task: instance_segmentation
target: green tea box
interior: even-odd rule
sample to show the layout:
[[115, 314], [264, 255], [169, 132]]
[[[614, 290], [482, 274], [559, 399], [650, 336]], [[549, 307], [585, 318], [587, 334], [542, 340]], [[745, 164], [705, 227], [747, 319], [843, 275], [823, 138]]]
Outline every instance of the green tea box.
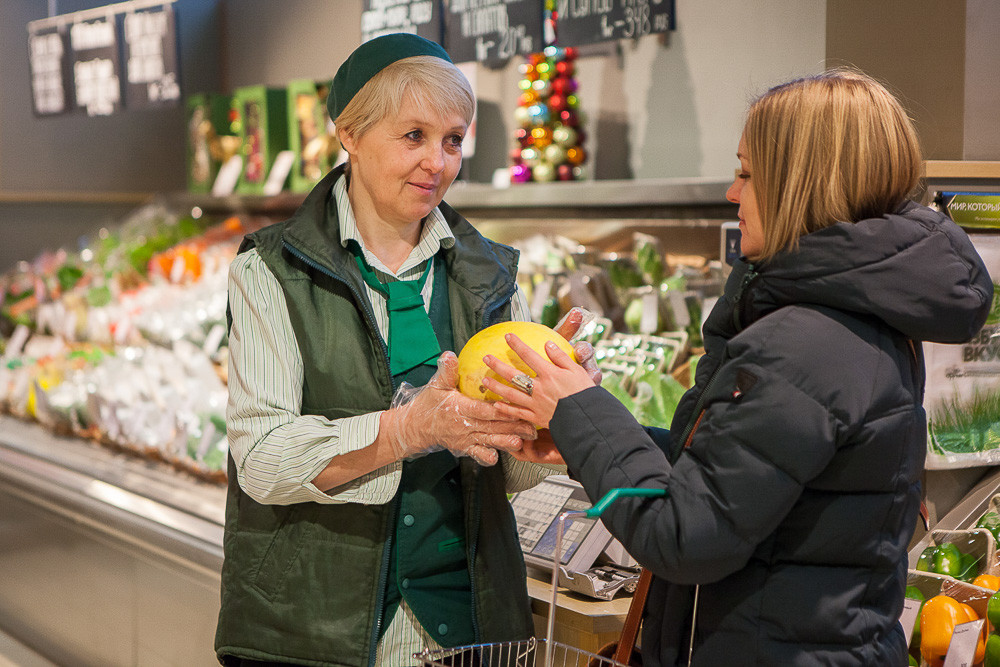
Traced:
[[186, 101], [186, 151], [187, 185], [189, 192], [206, 193], [210, 191], [221, 164], [235, 151], [230, 122], [231, 99], [226, 95], [210, 93], [198, 93], [188, 97]]
[[232, 101], [233, 127], [241, 138], [242, 171], [236, 186], [236, 193], [262, 195], [271, 169], [278, 154], [288, 148], [288, 127], [287, 94], [285, 89], [262, 86], [249, 86], [235, 90]]
[[319, 82], [311, 80], [294, 80], [287, 85], [289, 147], [295, 155], [289, 179], [289, 189], [294, 192], [308, 192], [325, 175], [332, 165], [331, 158], [336, 156], [337, 143], [326, 107], [326, 100], [329, 89], [329, 82]]

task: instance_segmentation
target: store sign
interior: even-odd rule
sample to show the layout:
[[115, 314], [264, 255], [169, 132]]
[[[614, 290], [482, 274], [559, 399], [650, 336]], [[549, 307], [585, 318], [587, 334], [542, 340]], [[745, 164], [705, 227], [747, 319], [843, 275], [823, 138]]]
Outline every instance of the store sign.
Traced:
[[536, 0], [450, 0], [445, 18], [445, 48], [455, 62], [477, 61], [493, 65], [501, 65], [514, 56], [537, 52], [543, 49], [543, 3]]
[[123, 20], [123, 31], [125, 46], [126, 102], [128, 107], [176, 106], [180, 99], [178, 55], [174, 12], [168, 5], [157, 10], [136, 12], [125, 14]]
[[674, 0], [557, 0], [556, 32], [559, 46], [578, 46], [613, 40], [637, 38], [653, 33], [662, 33], [676, 29]]
[[1000, 228], [1000, 193], [948, 192], [941, 192], [942, 203], [949, 216], [959, 225], [972, 228]]
[[119, 76], [118, 42], [114, 16], [105, 18], [74, 23], [70, 28], [70, 41], [72, 52], [72, 71], [76, 107], [84, 110], [91, 116], [112, 114], [121, 109], [121, 88]]
[[29, 34], [29, 57], [32, 91], [32, 105], [34, 113], [39, 116], [57, 115], [67, 112], [73, 105], [72, 90], [68, 65], [69, 46], [66, 31], [58, 26]]
[[365, 0], [361, 17], [362, 43], [386, 34], [402, 32], [415, 34], [438, 43], [442, 43], [442, 13], [441, 0]]

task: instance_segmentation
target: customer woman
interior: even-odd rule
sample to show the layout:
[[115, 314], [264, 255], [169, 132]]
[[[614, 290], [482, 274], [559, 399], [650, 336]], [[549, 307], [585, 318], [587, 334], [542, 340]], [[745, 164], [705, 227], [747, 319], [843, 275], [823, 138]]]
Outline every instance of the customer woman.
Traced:
[[[970, 339], [984, 323], [992, 298], [992, 282], [966, 235], [945, 216], [906, 199], [918, 182], [921, 163], [915, 131], [901, 106], [883, 86], [857, 71], [836, 71], [779, 85], [751, 105], [738, 150], [740, 170], [726, 197], [739, 206], [743, 259], [735, 264], [723, 295], [705, 323], [706, 355], [699, 361], [696, 384], [681, 400], [669, 433], [641, 427], [609, 393], [592, 385], [586, 373], [552, 346], [546, 359], [512, 339], [515, 351], [537, 372], [528, 395], [493, 380], [486, 384], [510, 403], [503, 412], [548, 428], [569, 469], [594, 500], [616, 487], [666, 488], [668, 497], [653, 500], [621, 499], [603, 515], [611, 531], [654, 576], [647, 601], [641, 645], [645, 665], [687, 664], [704, 665], [906, 665], [907, 649], [900, 624], [909, 542], [917, 520], [926, 443], [921, 340], [956, 343]], [[517, 371], [490, 357], [489, 365], [509, 380]]]
[[441, 199], [460, 169], [462, 144], [476, 105], [470, 86], [440, 46], [413, 35], [379, 37], [359, 47], [337, 71], [327, 103], [349, 162], [325, 176], [290, 220], [249, 235], [230, 271], [230, 399], [227, 416], [230, 456], [221, 609], [215, 649], [226, 665], [287, 664], [386, 665], [413, 664], [412, 654], [424, 648], [526, 638], [532, 630], [523, 562], [506, 492], [530, 487], [552, 471], [534, 463], [530, 441], [535, 427], [458, 393], [456, 351], [479, 329], [504, 319], [529, 319], [524, 298], [515, 286], [517, 252], [482, 237]]

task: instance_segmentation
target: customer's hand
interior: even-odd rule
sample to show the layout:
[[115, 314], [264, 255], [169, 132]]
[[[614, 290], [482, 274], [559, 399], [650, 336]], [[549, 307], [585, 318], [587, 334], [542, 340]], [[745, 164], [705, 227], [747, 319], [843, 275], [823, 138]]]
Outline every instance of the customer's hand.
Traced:
[[521, 449], [523, 440], [531, 440], [537, 437], [537, 430], [529, 423], [503, 413], [494, 404], [466, 397], [457, 390], [458, 360], [453, 352], [444, 352], [438, 360], [438, 370], [427, 385], [414, 391], [406, 404], [386, 410], [382, 415], [379, 438], [384, 437], [399, 459], [407, 458], [443, 447], [458, 455], [469, 455], [482, 465], [494, 465], [498, 460], [498, 450], [514, 452]]
[[[521, 419], [542, 428], [547, 428], [560, 399], [594, 386], [590, 373], [551, 341], [545, 344], [546, 358], [540, 355], [513, 334], [507, 334], [505, 339], [510, 347], [535, 374], [531, 381], [531, 392], [527, 393], [515, 387], [486, 376], [483, 381], [484, 387], [500, 396], [503, 400], [494, 404], [499, 412], [509, 418]], [[483, 360], [488, 367], [508, 382], [521, 371], [488, 354]]]
[[[555, 327], [555, 331], [568, 341], [572, 341], [585, 321], [593, 318], [592, 314], [580, 307], [573, 307]], [[602, 382], [602, 372], [597, 366], [593, 347], [589, 342], [580, 341], [572, 345], [578, 362], [587, 372], [596, 386]]]

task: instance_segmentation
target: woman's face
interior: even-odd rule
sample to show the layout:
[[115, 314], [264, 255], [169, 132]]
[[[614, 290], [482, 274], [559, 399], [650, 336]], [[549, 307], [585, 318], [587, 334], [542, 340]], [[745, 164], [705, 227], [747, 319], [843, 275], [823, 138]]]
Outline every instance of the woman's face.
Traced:
[[459, 113], [441, 116], [430, 110], [429, 105], [417, 106], [408, 95], [397, 116], [383, 119], [357, 139], [341, 132], [340, 138], [351, 159], [351, 177], [350, 190], [352, 207], [359, 218], [373, 216], [394, 226], [405, 226], [422, 220], [438, 205], [460, 169], [462, 157], [462, 142], [467, 131], [467, 124]]
[[751, 165], [747, 156], [745, 140], [742, 136], [739, 142], [737, 156], [740, 161], [740, 170], [726, 194], [727, 200], [740, 205], [738, 213], [741, 233], [741, 254], [749, 259], [753, 259], [763, 251], [764, 245], [763, 228], [757, 205], [754, 189], [751, 179]]

